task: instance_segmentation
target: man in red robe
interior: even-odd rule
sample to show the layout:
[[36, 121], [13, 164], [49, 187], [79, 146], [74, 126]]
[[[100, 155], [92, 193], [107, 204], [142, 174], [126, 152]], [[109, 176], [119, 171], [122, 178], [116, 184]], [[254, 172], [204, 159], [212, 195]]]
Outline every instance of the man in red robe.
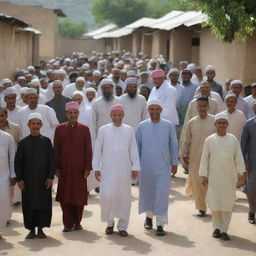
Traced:
[[90, 131], [88, 127], [77, 122], [79, 114], [79, 104], [75, 102], [70, 102], [66, 104], [65, 109], [68, 122], [59, 125], [56, 129], [54, 141], [54, 148], [56, 157], [58, 162], [58, 166], [56, 174], [59, 177], [56, 201], [60, 202], [63, 214], [63, 221], [64, 227], [63, 232], [69, 232], [73, 230], [80, 230], [83, 228], [80, 224], [83, 213], [84, 205], [87, 205], [87, 179], [92, 169], [92, 152]]

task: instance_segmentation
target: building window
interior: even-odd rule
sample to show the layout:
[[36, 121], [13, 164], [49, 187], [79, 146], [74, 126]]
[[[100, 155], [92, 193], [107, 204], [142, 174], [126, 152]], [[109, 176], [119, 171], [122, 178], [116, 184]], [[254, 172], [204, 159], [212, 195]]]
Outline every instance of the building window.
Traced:
[[191, 41], [192, 46], [200, 46], [200, 38], [192, 38], [192, 43]]

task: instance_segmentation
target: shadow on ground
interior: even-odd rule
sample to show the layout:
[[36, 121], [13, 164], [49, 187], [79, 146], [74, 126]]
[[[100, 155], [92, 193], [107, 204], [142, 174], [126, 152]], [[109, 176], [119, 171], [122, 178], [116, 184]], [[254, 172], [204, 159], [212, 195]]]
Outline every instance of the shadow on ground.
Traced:
[[127, 237], [121, 237], [116, 233], [115, 233], [112, 235], [107, 236], [107, 239], [113, 243], [123, 247], [122, 250], [127, 251], [133, 251], [137, 253], [138, 254], [146, 254], [150, 252], [151, 250], [151, 244], [139, 239], [132, 235], [130, 235]]

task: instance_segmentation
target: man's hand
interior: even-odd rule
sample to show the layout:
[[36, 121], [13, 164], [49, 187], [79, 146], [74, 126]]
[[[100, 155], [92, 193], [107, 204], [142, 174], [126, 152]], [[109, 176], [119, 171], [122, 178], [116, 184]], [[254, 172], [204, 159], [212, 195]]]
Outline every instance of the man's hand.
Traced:
[[90, 170], [85, 170], [84, 173], [84, 178], [87, 178], [90, 174]]
[[208, 187], [208, 178], [207, 177], [203, 177], [202, 182], [202, 184], [206, 187]]
[[131, 172], [131, 176], [132, 180], [135, 180], [137, 177], [138, 173], [139, 172], [134, 170]]
[[60, 177], [60, 173], [59, 169], [57, 169], [55, 174], [59, 179]]
[[45, 184], [47, 189], [50, 189], [48, 188], [52, 187], [53, 181], [52, 179], [47, 179]]
[[16, 178], [11, 178], [10, 181], [10, 186], [14, 186], [16, 183]]
[[19, 180], [21, 181], [18, 181], [18, 185], [22, 192], [25, 188], [25, 184], [23, 180]]
[[96, 180], [100, 182], [101, 180], [101, 172], [99, 171], [95, 171], [95, 176]]
[[177, 173], [177, 165], [173, 165], [171, 168], [171, 172], [173, 176], [174, 175]]
[[188, 167], [189, 163], [189, 157], [187, 156], [182, 158], [184, 162]]

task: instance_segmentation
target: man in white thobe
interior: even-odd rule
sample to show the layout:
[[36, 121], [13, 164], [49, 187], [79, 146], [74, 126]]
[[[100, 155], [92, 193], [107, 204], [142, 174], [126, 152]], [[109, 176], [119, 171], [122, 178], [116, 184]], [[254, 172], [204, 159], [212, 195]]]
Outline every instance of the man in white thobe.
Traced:
[[167, 120], [171, 122], [175, 125], [179, 125], [179, 121], [178, 114], [176, 108], [176, 98], [177, 96], [176, 89], [168, 83], [165, 79], [165, 73], [161, 70], [154, 70], [151, 74], [151, 76], [153, 80], [154, 85], [155, 85], [150, 94], [149, 99], [148, 101], [155, 100], [159, 100], [161, 103], [162, 109], [161, 118]]
[[251, 88], [252, 94], [248, 96], [245, 98], [244, 99], [248, 104], [249, 111], [248, 112], [248, 119], [249, 119], [255, 116], [254, 110], [253, 107], [253, 103], [256, 99], [256, 83], [253, 83], [251, 86]]
[[91, 110], [90, 129], [92, 141], [93, 145], [95, 141], [98, 133], [99, 128], [111, 122], [111, 118], [109, 114], [110, 109], [112, 106], [120, 103], [120, 99], [114, 95], [114, 88], [113, 82], [109, 79], [103, 79], [100, 84], [99, 88], [102, 92], [103, 96], [101, 96], [97, 99], [95, 101], [92, 106]]
[[125, 115], [123, 121], [123, 123], [128, 125], [132, 127], [135, 131], [140, 122], [141, 122], [146, 119], [147, 111], [147, 104], [145, 98], [141, 95], [138, 94], [137, 91], [138, 82], [136, 78], [128, 78], [125, 80], [125, 84], [127, 93], [123, 95], [120, 97], [121, 101], [121, 104], [124, 106], [125, 110]]
[[16, 149], [14, 140], [13, 140], [12, 136], [5, 132], [0, 130], [0, 142], [1, 140], [0, 147], [0, 203], [1, 207], [0, 222], [0, 240], [1, 238], [1, 232], [3, 231], [10, 216], [11, 211], [10, 196], [10, 185], [14, 185], [15, 183], [15, 178], [16, 176], [14, 170], [14, 161], [15, 153]]
[[18, 111], [22, 108], [16, 105], [17, 93], [14, 87], [10, 87], [5, 90], [3, 94], [4, 98], [4, 100], [6, 103], [6, 107], [8, 114], [8, 121], [12, 122], [13, 123], [18, 124]]
[[224, 241], [230, 240], [230, 239], [227, 233], [231, 219], [236, 197], [236, 185], [238, 178], [238, 174], [242, 175], [245, 171], [245, 165], [239, 143], [235, 136], [227, 132], [228, 122], [228, 116], [224, 113], [218, 113], [215, 117], [215, 124], [217, 132], [207, 138], [205, 141], [201, 158], [199, 171], [199, 175], [203, 177], [202, 184], [208, 187], [207, 196], [207, 202], [212, 214], [212, 220], [214, 231], [212, 235], [215, 238], [219, 238]]
[[23, 107], [18, 113], [18, 118], [19, 124], [22, 130], [22, 136], [23, 138], [29, 135], [31, 133], [27, 124], [28, 122], [28, 118], [29, 114], [34, 113], [40, 113], [42, 116], [43, 120], [43, 124], [41, 130], [41, 134], [47, 137], [53, 141], [54, 132], [56, 127], [59, 123], [56, 117], [55, 111], [51, 108], [45, 105], [42, 105], [38, 104], [38, 95], [36, 90], [32, 88], [28, 88], [26, 92], [26, 98], [28, 105], [28, 106]]
[[231, 83], [231, 92], [236, 95], [237, 99], [237, 101], [236, 108], [244, 113], [244, 114], [247, 120], [248, 116], [249, 108], [248, 104], [245, 100], [245, 99], [240, 96], [241, 93], [243, 89], [243, 85], [241, 81], [239, 80], [233, 80]]
[[228, 108], [221, 113], [223, 113], [227, 114], [229, 120], [229, 124], [227, 129], [227, 133], [228, 132], [232, 134], [236, 137], [238, 141], [240, 141], [244, 126], [245, 126], [246, 120], [244, 113], [237, 109], [236, 110], [237, 102], [237, 98], [235, 94], [231, 93], [229, 94], [227, 94], [225, 98], [225, 103], [227, 107]]
[[180, 143], [180, 148], [179, 155], [181, 160], [187, 165], [189, 170], [189, 174], [186, 183], [186, 194], [193, 197], [195, 201], [195, 207], [199, 210], [198, 217], [205, 217], [206, 209], [207, 209], [205, 200], [205, 196], [207, 191], [206, 187], [202, 185], [201, 181], [202, 181], [198, 174], [201, 156], [205, 139], [209, 136], [215, 132], [215, 128], [214, 123], [215, 123], [214, 116], [208, 113], [209, 107], [209, 98], [206, 96], [199, 96], [196, 100], [198, 115], [191, 119], [187, 124], [184, 133], [183, 139]]
[[65, 87], [62, 93], [65, 97], [67, 97], [71, 99], [73, 95], [74, 92], [76, 91], [80, 91], [84, 92], [85, 88], [85, 81], [84, 77], [78, 77], [76, 80], [76, 82], [68, 85]]
[[131, 177], [133, 180], [137, 177], [137, 173], [140, 169], [140, 163], [137, 146], [133, 129], [129, 126], [122, 124], [122, 122], [124, 115], [124, 107], [119, 104], [113, 106], [110, 111], [111, 115], [112, 123], [105, 125], [100, 128], [95, 145], [93, 161], [93, 168], [97, 180], [100, 181], [100, 195], [101, 217], [102, 221], [108, 223], [105, 233], [108, 235], [113, 234], [114, 224], [114, 217], [119, 219], [117, 226], [119, 231], [119, 235], [124, 237], [128, 235], [127, 230], [129, 222], [131, 206]]

